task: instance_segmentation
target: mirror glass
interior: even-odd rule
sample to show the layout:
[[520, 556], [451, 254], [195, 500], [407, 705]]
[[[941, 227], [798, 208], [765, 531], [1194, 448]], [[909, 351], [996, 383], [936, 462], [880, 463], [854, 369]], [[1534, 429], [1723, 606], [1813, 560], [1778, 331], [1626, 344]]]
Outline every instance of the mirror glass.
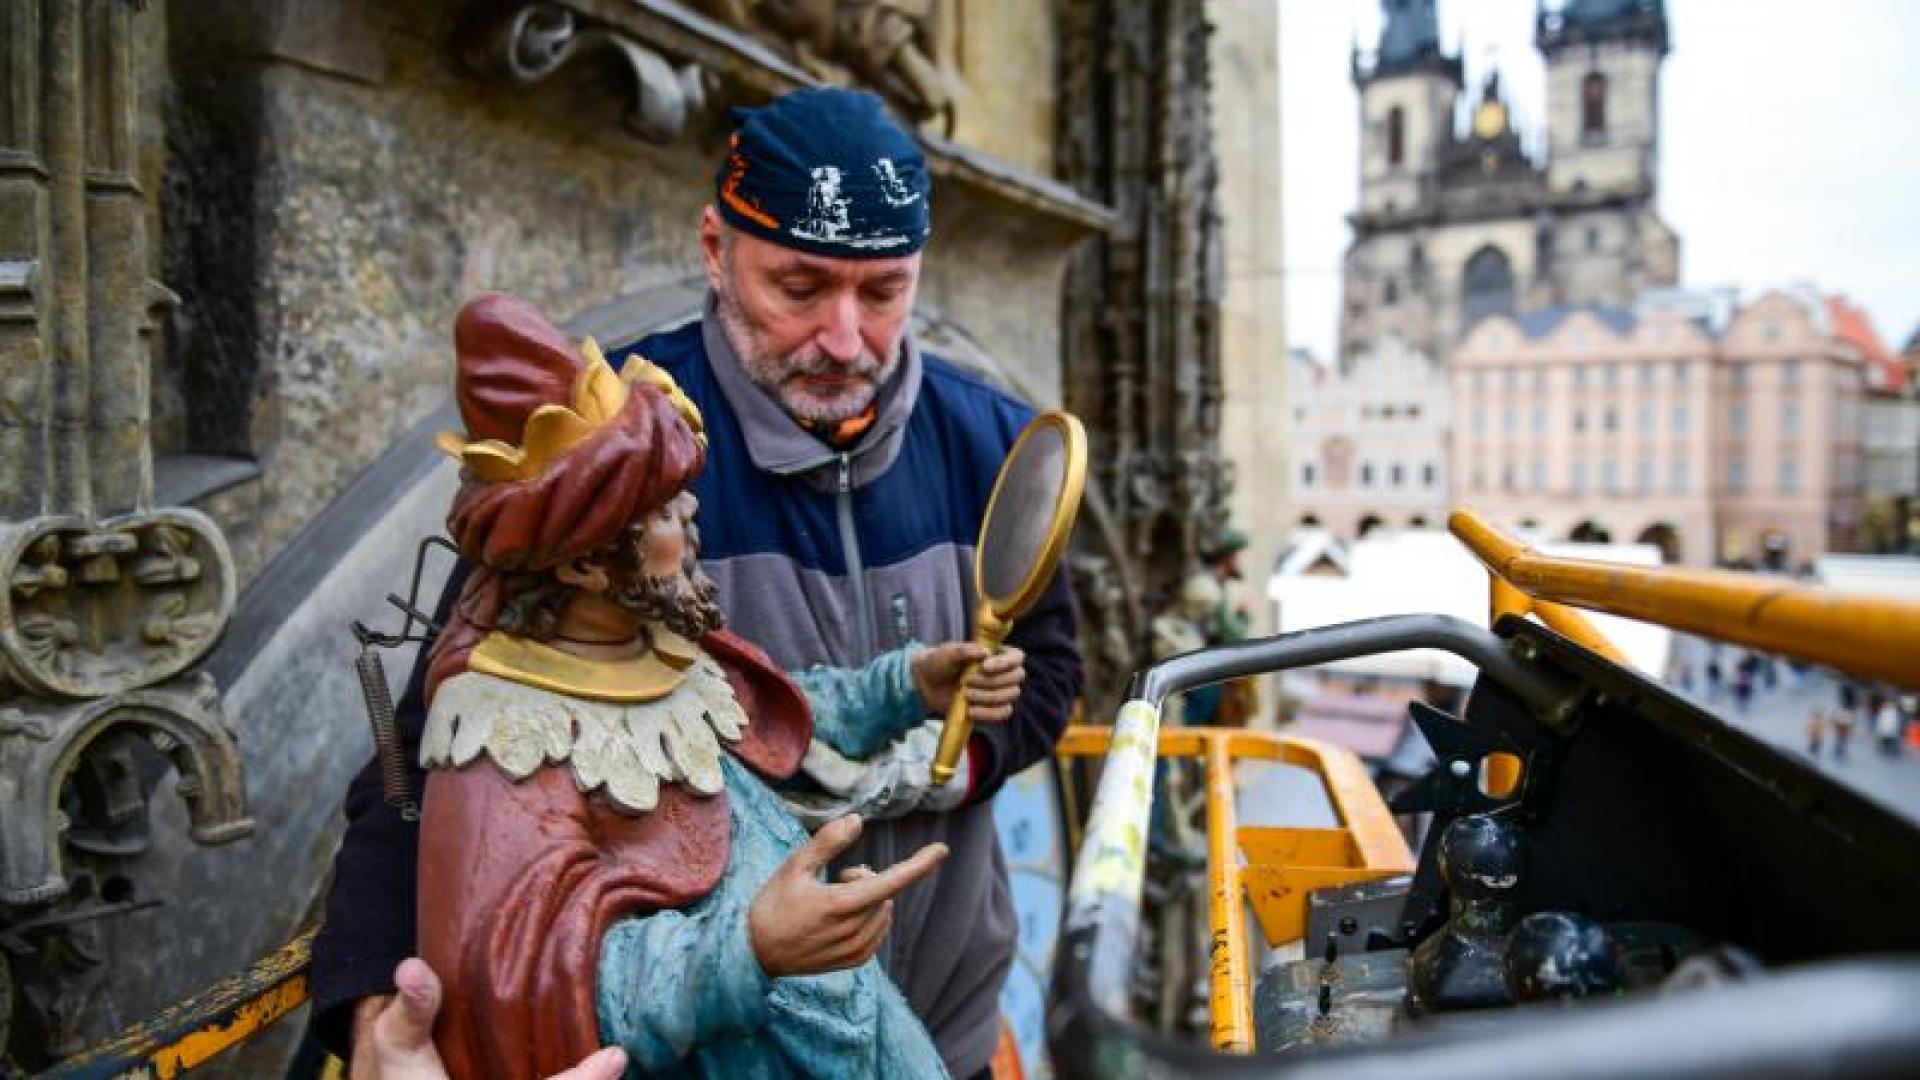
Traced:
[[1005, 608], [1016, 599], [1042, 555], [1055, 525], [1055, 517], [1067, 479], [1068, 446], [1062, 427], [1050, 423], [1035, 430], [1018, 445], [1003, 466], [1000, 482], [981, 532], [980, 587], [984, 599], [1007, 615]]

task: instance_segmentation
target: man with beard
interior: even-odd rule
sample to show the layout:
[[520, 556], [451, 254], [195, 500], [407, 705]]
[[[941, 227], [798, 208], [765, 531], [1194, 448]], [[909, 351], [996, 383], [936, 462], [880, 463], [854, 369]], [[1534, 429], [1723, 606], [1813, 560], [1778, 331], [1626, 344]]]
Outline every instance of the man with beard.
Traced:
[[[704, 506], [702, 561], [728, 617], [799, 681], [813, 707], [816, 736], [838, 754], [809, 753], [789, 793], [817, 813], [822, 799], [862, 813], [868, 826], [834, 867], [884, 866], [935, 841], [951, 849], [942, 869], [895, 898], [894, 932], [878, 954], [956, 1077], [984, 1076], [998, 1037], [998, 996], [1011, 962], [1016, 922], [989, 801], [1007, 777], [1049, 756], [1082, 685], [1066, 582], [1058, 576], [967, 691], [976, 728], [952, 783], [931, 785], [925, 762], [930, 723], [905, 730], [877, 721], [861, 687], [915, 687], [903, 661], [920, 642], [964, 642], [972, 632], [971, 553], [998, 468], [1032, 409], [920, 350], [909, 331], [929, 225], [930, 182], [918, 146], [868, 94], [832, 90], [795, 92], [741, 118], [699, 227], [700, 248], [712, 293], [703, 319], [613, 350], [614, 363], [639, 355], [667, 370], [704, 415], [715, 464], [691, 485]], [[377, 772], [369, 767], [348, 797], [348, 824], [313, 965], [316, 1022], [323, 1042], [340, 1053], [358, 1031], [356, 1076], [371, 1076], [422, 1028], [430, 975], [410, 966], [407, 996], [392, 1000], [396, 966], [411, 950], [413, 828], [382, 802]], [[403, 737], [417, 729], [421, 670], [399, 708]], [[967, 645], [949, 645], [956, 664], [978, 655]]]
[[501, 295], [472, 302], [460, 315], [457, 395], [468, 438], [442, 437], [465, 468], [447, 525], [472, 571], [429, 657], [421, 761], [429, 770], [420, 828], [419, 943], [423, 959], [446, 978], [449, 1008], [433, 1038], [456, 1080], [505, 1080], [550, 1074], [611, 1043], [643, 1071], [718, 1076], [944, 1076], [931, 1040], [872, 958], [891, 928], [891, 896], [932, 871], [947, 849], [933, 843], [893, 866], [827, 885], [815, 874], [859, 835], [859, 816], [841, 817], [810, 839], [767, 786], [793, 774], [809, 744], [812, 720], [799, 688], [755, 647], [729, 632], [694, 558], [696, 498], [682, 489], [705, 465], [698, 413], [656, 369], [635, 361], [623, 381], [590, 347], [584, 359], [534, 310]]

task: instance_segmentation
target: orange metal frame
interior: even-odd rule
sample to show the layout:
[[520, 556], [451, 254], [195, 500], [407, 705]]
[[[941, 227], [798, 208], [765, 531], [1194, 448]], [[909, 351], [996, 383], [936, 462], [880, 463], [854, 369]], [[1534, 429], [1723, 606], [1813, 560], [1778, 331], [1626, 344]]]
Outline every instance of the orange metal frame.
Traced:
[[1883, 680], [1912, 690], [1920, 687], [1920, 604], [1881, 597], [1845, 594], [1776, 576], [1667, 567], [1642, 567], [1542, 555], [1468, 510], [1453, 512], [1449, 528], [1486, 567], [1494, 580], [1493, 615], [1521, 611], [1522, 601], [1553, 629], [1615, 662], [1624, 662], [1571, 606], [1627, 617], [1828, 666], [1862, 677]]
[[[1360, 759], [1346, 749], [1316, 740], [1243, 729], [1192, 727], [1161, 730], [1157, 756], [1201, 758], [1206, 762], [1211, 941], [1212, 1045], [1219, 1050], [1246, 1053], [1254, 1049], [1251, 967], [1247, 920], [1249, 899], [1269, 945], [1282, 944], [1304, 936], [1308, 891], [1412, 872], [1413, 856]], [[1245, 760], [1274, 761], [1309, 769], [1319, 776], [1341, 826], [1325, 829], [1239, 826], [1233, 764]], [[1061, 756], [1105, 755], [1113, 732], [1108, 727], [1077, 725], [1068, 729], [1057, 750]]]

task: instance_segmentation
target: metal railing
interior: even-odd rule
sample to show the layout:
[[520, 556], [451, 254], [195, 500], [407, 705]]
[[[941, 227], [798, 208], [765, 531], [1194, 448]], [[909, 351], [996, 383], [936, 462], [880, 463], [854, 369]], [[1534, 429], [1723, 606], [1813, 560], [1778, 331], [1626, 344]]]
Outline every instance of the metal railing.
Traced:
[[1534, 610], [1551, 629], [1616, 662], [1625, 662], [1573, 607], [1636, 619], [1734, 644], [1832, 667], [1859, 677], [1883, 680], [1910, 689], [1920, 689], [1920, 604], [1890, 598], [1849, 594], [1770, 575], [1663, 567], [1643, 567], [1541, 554], [1466, 509], [1451, 514], [1449, 528], [1487, 568], [1494, 580], [1493, 615]]

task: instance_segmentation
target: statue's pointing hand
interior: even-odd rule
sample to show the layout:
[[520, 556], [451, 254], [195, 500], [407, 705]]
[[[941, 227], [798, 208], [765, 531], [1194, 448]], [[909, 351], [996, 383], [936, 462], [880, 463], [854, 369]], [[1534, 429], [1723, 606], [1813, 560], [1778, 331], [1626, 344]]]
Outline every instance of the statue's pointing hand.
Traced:
[[808, 975], [857, 967], [875, 954], [891, 927], [893, 896], [931, 873], [948, 854], [947, 845], [936, 843], [923, 847], [907, 859], [881, 871], [847, 874], [836, 884], [821, 880], [821, 871], [835, 857], [852, 845], [862, 831], [861, 817], [848, 815], [827, 824], [778, 868], [750, 906], [747, 917], [749, 937], [755, 956], [768, 977]]

